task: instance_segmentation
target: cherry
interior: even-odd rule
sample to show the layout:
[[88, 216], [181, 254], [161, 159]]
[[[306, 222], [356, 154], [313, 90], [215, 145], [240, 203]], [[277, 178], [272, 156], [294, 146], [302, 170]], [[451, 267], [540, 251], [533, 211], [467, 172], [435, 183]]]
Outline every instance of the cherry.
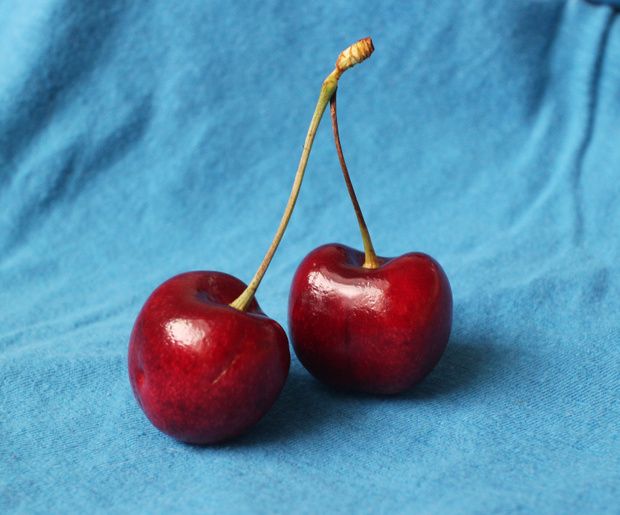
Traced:
[[364, 268], [364, 253], [339, 244], [329, 244], [315, 249], [301, 263], [294, 277], [290, 294], [289, 315], [290, 336], [297, 356], [306, 369], [320, 380], [333, 386], [370, 393], [389, 394], [402, 392], [423, 379], [437, 364], [447, 344], [451, 323], [452, 301], [449, 283], [439, 264], [429, 256], [419, 253], [411, 253], [392, 259], [377, 257], [377, 268]]
[[290, 357], [287, 337], [279, 324], [264, 315], [255, 299], [244, 312], [228, 306], [247, 286], [235, 277], [220, 272], [190, 272], [175, 276], [158, 287], [147, 300], [135, 323], [131, 338], [129, 358], [129, 373], [136, 398], [152, 423], [162, 431], [184, 441], [194, 443], [214, 443], [240, 434], [255, 423], [269, 410], [281, 391], [289, 371]]
[[323, 114], [343, 72], [365, 59], [372, 51], [372, 42], [368, 38], [359, 41], [340, 54], [335, 68], [324, 81], [306, 138], [290, 196], [274, 238], [253, 278], [248, 285], [229, 275], [214, 271], [191, 272], [175, 276], [162, 284], [148, 298], [137, 318], [130, 338], [128, 359], [129, 377], [136, 399], [148, 418], [158, 429], [180, 440], [200, 444], [212, 444], [237, 436], [260, 420], [276, 400], [284, 385], [291, 364], [287, 338], [280, 324], [264, 315], [254, 297], [257, 289], [283, 236], [297, 199], [316, 132]]
[[331, 99], [331, 115], [335, 143], [345, 181], [358, 221], [364, 245], [364, 253], [339, 244], [324, 245], [309, 253], [298, 267], [293, 279], [289, 300], [289, 331], [295, 353], [308, 371], [318, 379], [332, 386], [375, 394], [396, 394], [404, 391], [422, 380], [437, 364], [448, 343], [452, 319], [452, 296], [449, 282], [439, 263], [429, 256], [421, 253], [408, 253], [396, 258], [385, 258], [376, 255], [365, 221], [349, 176], [340, 141], [337, 119], [336, 91]]

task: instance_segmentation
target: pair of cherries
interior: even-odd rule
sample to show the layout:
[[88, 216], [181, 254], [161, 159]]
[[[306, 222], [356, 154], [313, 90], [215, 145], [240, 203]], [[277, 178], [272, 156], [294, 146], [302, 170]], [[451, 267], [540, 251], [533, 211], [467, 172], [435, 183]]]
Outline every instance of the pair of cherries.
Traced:
[[259, 421], [275, 402], [285, 383], [290, 365], [289, 345], [284, 328], [263, 313], [254, 296], [285, 231], [296, 201], [318, 125], [329, 102], [337, 152], [362, 235], [364, 253], [339, 244], [323, 245], [306, 256], [295, 273], [289, 298], [289, 326], [292, 343], [299, 360], [315, 378], [335, 387], [376, 394], [394, 394], [404, 391], [423, 379], [438, 362], [448, 342], [452, 317], [452, 297], [448, 279], [438, 263], [426, 254], [409, 253], [397, 258], [384, 258], [376, 255], [344, 161], [337, 125], [336, 96], [338, 81], [343, 72], [369, 57], [374, 49], [371, 39], [366, 37], [340, 53], [335, 68], [324, 81], [306, 139], [290, 197], [274, 239], [253, 279], [247, 286], [237, 278], [221, 272], [202, 271], [180, 274], [163, 283], [149, 297], [135, 322], [129, 344], [129, 376], [134, 393], [145, 414], [158, 429], [182, 441], [200, 444], [212, 444], [237, 436]]

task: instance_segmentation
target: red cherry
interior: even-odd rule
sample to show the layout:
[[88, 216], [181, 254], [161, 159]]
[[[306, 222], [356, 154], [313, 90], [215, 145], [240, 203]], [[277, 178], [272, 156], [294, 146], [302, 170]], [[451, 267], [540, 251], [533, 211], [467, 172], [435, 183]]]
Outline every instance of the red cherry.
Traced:
[[219, 272], [190, 272], [173, 277], [157, 288], [147, 300], [135, 323], [129, 345], [129, 375], [134, 394], [149, 420], [160, 430], [180, 440], [200, 444], [215, 443], [238, 435], [261, 419], [273, 404], [283, 387], [289, 370], [290, 358], [287, 336], [279, 324], [264, 315], [255, 299], [244, 312], [228, 306], [247, 286], [235, 277]]
[[293, 279], [289, 303], [289, 327], [292, 344], [301, 363], [318, 379], [336, 387], [378, 394], [392, 394], [404, 391], [422, 380], [437, 364], [448, 342], [452, 317], [452, 297], [449, 282], [440, 265], [433, 258], [421, 253], [410, 253], [393, 259], [378, 257], [379, 267], [372, 269], [363, 267], [364, 253], [339, 244], [330, 244], [315, 249], [301, 263]]
[[337, 116], [337, 95], [335, 91], [330, 100], [334, 139], [344, 179], [358, 222], [364, 246], [364, 253], [338, 244], [325, 245], [311, 252], [300, 265], [294, 277], [289, 297], [289, 326], [293, 347], [302, 364], [318, 379], [337, 387], [377, 394], [392, 394], [401, 392], [421, 381], [436, 365], [444, 351], [450, 335], [452, 318], [452, 295], [448, 280], [440, 265], [429, 256], [419, 253], [409, 253], [397, 258], [383, 258], [376, 254], [346, 166], [339, 135]]

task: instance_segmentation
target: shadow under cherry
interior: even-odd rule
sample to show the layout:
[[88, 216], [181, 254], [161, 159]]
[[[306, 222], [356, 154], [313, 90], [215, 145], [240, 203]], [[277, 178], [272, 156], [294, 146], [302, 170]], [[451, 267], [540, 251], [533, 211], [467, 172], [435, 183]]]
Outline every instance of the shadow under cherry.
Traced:
[[302, 439], [313, 435], [329, 426], [337, 425], [344, 412], [349, 417], [359, 413], [361, 417], [365, 410], [357, 408], [363, 405], [390, 402], [419, 402], [440, 401], [445, 398], [466, 396], [476, 393], [480, 394], [498, 388], [498, 381], [510, 375], [511, 367], [519, 360], [518, 350], [514, 346], [502, 345], [490, 335], [453, 336], [438, 365], [424, 381], [400, 395], [374, 395], [336, 390], [317, 381], [298, 363], [293, 363], [287, 382], [282, 393], [273, 407], [257, 425], [244, 435], [214, 447], [227, 448], [249, 447]]

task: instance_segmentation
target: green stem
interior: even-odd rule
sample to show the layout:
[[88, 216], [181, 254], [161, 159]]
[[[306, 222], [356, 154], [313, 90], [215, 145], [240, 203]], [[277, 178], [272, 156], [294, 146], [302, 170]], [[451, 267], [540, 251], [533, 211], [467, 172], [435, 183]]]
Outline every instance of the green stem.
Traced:
[[365, 251], [365, 259], [363, 265], [364, 268], [375, 269], [379, 267], [380, 263], [374, 249], [368, 229], [351, 180], [343, 153], [340, 140], [337, 116], [337, 90], [331, 96], [330, 107], [331, 118], [335, 144], [341, 168], [346, 185], [357, 219]]
[[333, 72], [324, 81], [305, 141], [299, 165], [295, 177], [291, 193], [288, 200], [282, 217], [272, 242], [254, 276], [244, 291], [230, 306], [244, 311], [251, 301], [274, 255], [286, 229], [298, 196], [313, 143], [319, 124], [328, 102], [336, 88], [337, 80]]
[[283, 236], [289, 221], [297, 199], [304, 175], [310, 153], [319, 124], [327, 105], [337, 88], [338, 81], [343, 72], [369, 57], [374, 49], [370, 38], [365, 38], [352, 45], [342, 52], [337, 60], [335, 69], [324, 80], [316, 106], [304, 144], [302, 153], [295, 177], [292, 189], [279, 225], [272, 242], [254, 276], [246, 288], [237, 299], [232, 302], [230, 306], [244, 312], [252, 300]]

